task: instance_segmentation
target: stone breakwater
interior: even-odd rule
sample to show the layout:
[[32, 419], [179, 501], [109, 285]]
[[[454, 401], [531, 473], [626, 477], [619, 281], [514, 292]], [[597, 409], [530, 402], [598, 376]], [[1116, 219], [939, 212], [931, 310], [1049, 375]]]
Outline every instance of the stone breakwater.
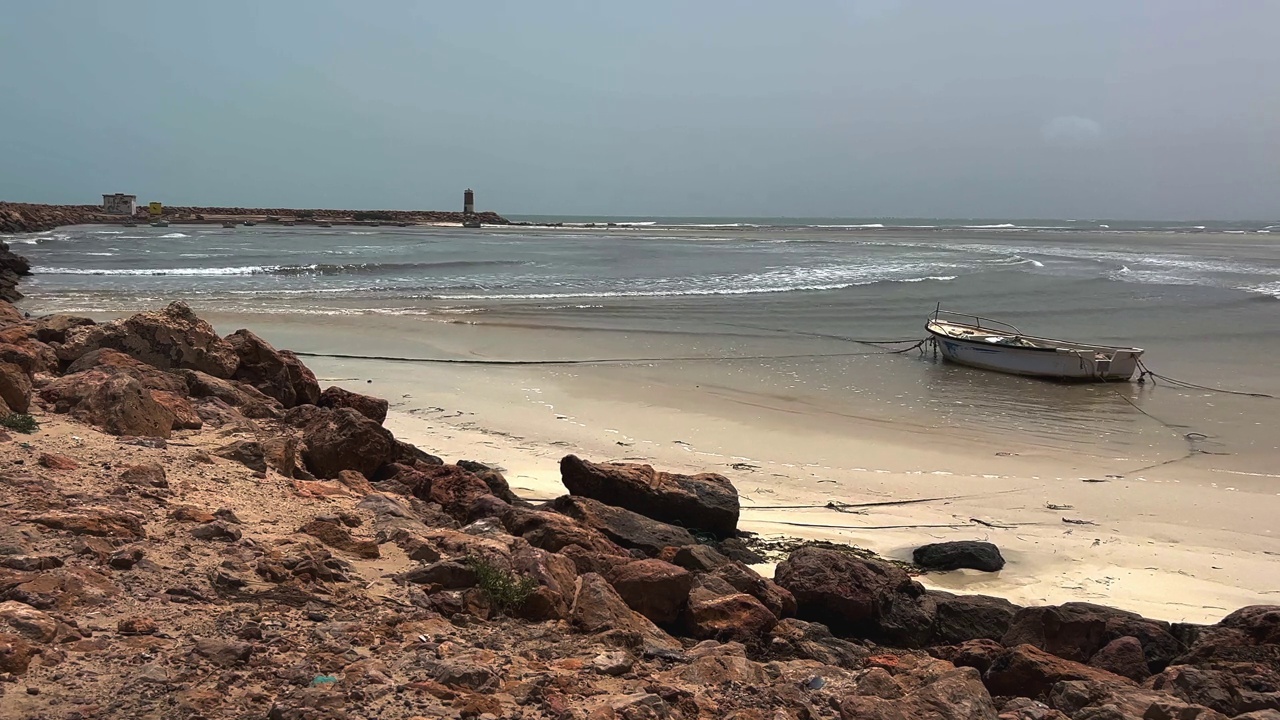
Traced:
[[[321, 384], [299, 359], [244, 329], [223, 337], [182, 303], [108, 323], [58, 315], [27, 320], [5, 303], [0, 311], [0, 411], [14, 428], [0, 435], [0, 648], [0, 717], [53, 717], [473, 718], [823, 720], [1132, 720], [1158, 718], [1273, 720], [1280, 718], [1280, 606], [1242, 607], [1214, 625], [1171, 624], [1091, 603], [1022, 608], [998, 598], [927, 591], [907, 568], [835, 545], [809, 545], [789, 553], [769, 579], [751, 568], [761, 561], [738, 532], [739, 498], [730, 480], [715, 474], [682, 475], [637, 464], [597, 463], [569, 454], [559, 464], [567, 495], [536, 505], [515, 496], [500, 470], [465, 459], [447, 461], [397, 438], [383, 426], [388, 401]], [[40, 429], [19, 425], [8, 412], [32, 414]]]
[[[354, 210], [172, 206], [164, 208], [163, 218], [171, 222], [190, 223], [217, 223], [228, 219], [303, 223], [320, 222], [343, 223], [462, 223], [466, 218], [462, 212], [386, 210], [365, 211]], [[98, 205], [54, 205], [0, 202], [0, 233], [42, 232], [66, 225], [87, 224], [114, 224], [149, 221], [144, 207], [134, 216], [106, 215]], [[473, 217], [483, 223], [504, 225], [510, 222], [495, 212], [480, 212]]]
[[16, 288], [22, 277], [30, 275], [30, 266], [28, 261], [23, 257], [12, 252], [6, 243], [0, 241], [0, 300], [11, 303], [20, 300], [23, 296]]

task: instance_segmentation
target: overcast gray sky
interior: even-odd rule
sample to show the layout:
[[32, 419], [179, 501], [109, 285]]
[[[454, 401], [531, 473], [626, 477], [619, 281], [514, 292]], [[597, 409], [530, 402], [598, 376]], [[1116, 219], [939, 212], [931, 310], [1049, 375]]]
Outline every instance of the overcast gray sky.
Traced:
[[454, 208], [465, 186], [476, 188], [479, 207], [512, 214], [1260, 219], [1280, 216], [1280, 6], [1275, 0], [1075, 0], [1051, 3], [1022, 0], [778, 0], [461, 2], [300, 0], [142, 1], [0, 0], [0, 200], [95, 202], [101, 192], [128, 192], [174, 204], [374, 208]]

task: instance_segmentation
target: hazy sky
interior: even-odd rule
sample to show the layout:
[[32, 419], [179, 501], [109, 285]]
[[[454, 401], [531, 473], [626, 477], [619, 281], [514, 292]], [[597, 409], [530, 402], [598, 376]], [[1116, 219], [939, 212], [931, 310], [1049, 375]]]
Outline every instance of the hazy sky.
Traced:
[[514, 214], [1258, 219], [1280, 217], [1280, 3], [1273, 0], [931, 0], [755, 0], [473, 2], [280, 0], [160, 1], [0, 0], [0, 199], [84, 203], [116, 190], [174, 204], [371, 208], [456, 208], [467, 185], [476, 189], [479, 208]]

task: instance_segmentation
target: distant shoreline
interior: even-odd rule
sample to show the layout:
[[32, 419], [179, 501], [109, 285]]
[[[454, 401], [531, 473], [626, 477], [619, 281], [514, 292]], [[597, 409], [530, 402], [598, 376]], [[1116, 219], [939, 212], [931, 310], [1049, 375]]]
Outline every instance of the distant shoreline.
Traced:
[[354, 210], [179, 206], [165, 207], [158, 218], [151, 217], [142, 206], [135, 215], [120, 215], [104, 213], [99, 205], [59, 205], [0, 202], [0, 233], [42, 232], [70, 225], [93, 224], [145, 224], [157, 220], [180, 224], [201, 224], [216, 225], [233, 221], [238, 224], [248, 221], [256, 224], [313, 225], [323, 223], [372, 226], [388, 225], [463, 224], [469, 220], [491, 225], [507, 225], [511, 222], [495, 212], [489, 211], [468, 215], [455, 211]]

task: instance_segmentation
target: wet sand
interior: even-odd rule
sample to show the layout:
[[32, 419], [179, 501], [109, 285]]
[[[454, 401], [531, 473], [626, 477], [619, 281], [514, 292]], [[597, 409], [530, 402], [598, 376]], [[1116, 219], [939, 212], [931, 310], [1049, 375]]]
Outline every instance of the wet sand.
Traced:
[[[577, 365], [460, 365], [307, 357], [321, 380], [387, 398], [393, 405], [387, 424], [398, 435], [450, 460], [473, 459], [501, 466], [520, 495], [545, 499], [560, 494], [557, 460], [571, 451], [593, 460], [643, 461], [666, 470], [719, 472], [731, 478], [743, 496], [742, 528], [765, 536], [836, 540], [905, 560], [920, 543], [963, 539], [989, 540], [1000, 546], [1009, 564], [999, 573], [930, 573], [920, 579], [931, 587], [1003, 596], [1023, 604], [1097, 601], [1172, 621], [1210, 621], [1241, 605], [1275, 602], [1280, 591], [1280, 539], [1273, 528], [1280, 511], [1277, 453], [1264, 442], [1188, 440], [1184, 429], [1141, 415], [1114, 395], [1172, 391], [1165, 388], [1042, 387], [1056, 407], [988, 398], [1028, 381], [943, 366], [972, 388], [946, 416], [927, 387], [880, 387], [931, 359], [905, 355], [852, 357], [849, 383], [868, 385], [865, 405], [826, 402], [823, 390], [779, 379], [778, 362], [721, 360]], [[482, 360], [581, 357], [683, 357], [795, 351], [804, 344], [754, 339], [733, 348], [657, 334], [559, 332], [494, 324], [454, 325], [405, 318], [252, 316], [211, 318], [223, 332], [248, 326], [280, 347], [327, 353]], [[1267, 409], [1238, 398], [1213, 398], [1230, 438], [1247, 437], [1249, 427], [1262, 427]], [[1169, 398], [1162, 411], [1206, 404], [1204, 398]], [[834, 510], [827, 505], [908, 501], [923, 502]]]

